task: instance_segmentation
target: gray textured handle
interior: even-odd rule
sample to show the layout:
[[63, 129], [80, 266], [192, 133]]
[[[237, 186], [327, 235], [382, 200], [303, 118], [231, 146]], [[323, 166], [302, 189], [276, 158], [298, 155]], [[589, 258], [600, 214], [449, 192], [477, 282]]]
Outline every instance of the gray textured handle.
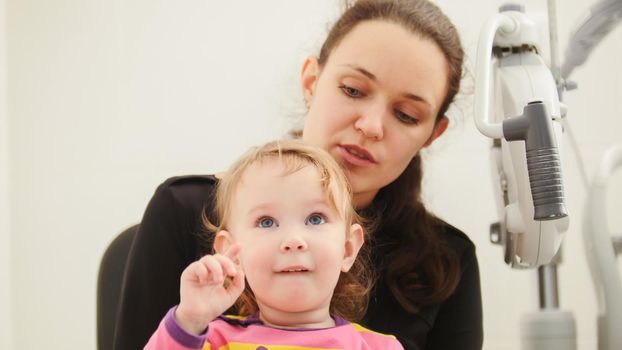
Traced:
[[564, 197], [561, 170], [561, 165], [559, 155], [556, 147], [553, 148], [548, 148], [528, 150], [526, 155], [529, 178], [534, 207], [534, 219], [539, 221], [556, 219], [568, 216], [564, 201]]

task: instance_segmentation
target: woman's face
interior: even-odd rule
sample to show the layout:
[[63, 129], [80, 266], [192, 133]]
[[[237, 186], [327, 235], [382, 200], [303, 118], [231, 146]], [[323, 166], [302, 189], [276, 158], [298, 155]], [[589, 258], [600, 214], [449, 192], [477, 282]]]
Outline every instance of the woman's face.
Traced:
[[308, 111], [303, 132], [303, 140], [312, 145], [324, 148], [342, 165], [353, 189], [355, 205], [360, 208], [369, 204], [380, 189], [395, 180], [421, 148], [427, 145], [443, 133], [447, 125], [446, 117], [437, 123], [435, 119], [446, 95], [448, 70], [444, 55], [434, 42], [409, 32], [400, 25], [385, 21], [365, 21], [354, 27], [333, 50], [325, 65], [320, 68], [315, 58], [309, 58], [303, 67], [302, 78], [303, 91], [308, 107]]

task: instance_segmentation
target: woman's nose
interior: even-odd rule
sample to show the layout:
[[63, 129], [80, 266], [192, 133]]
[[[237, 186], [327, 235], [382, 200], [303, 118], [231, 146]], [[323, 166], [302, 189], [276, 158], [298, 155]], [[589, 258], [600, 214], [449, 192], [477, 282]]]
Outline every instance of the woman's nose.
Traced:
[[383, 138], [384, 130], [384, 118], [387, 112], [385, 107], [379, 106], [381, 107], [371, 108], [368, 110], [362, 111], [360, 115], [357, 119], [354, 124], [356, 131], [361, 132], [365, 137], [374, 139], [379, 140]]
[[302, 251], [306, 251], [308, 247], [306, 241], [300, 237], [298, 236], [294, 236], [292, 237], [288, 237], [284, 239], [281, 245], [281, 251], [284, 252]]

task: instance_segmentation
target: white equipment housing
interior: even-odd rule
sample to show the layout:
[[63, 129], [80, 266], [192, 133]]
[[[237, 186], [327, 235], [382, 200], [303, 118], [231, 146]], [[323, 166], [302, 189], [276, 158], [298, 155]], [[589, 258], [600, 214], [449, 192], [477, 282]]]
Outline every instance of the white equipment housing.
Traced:
[[[533, 268], [549, 263], [557, 253], [569, 224], [563, 201], [563, 188], [561, 178], [561, 165], [559, 160], [560, 146], [556, 140], [562, 136], [560, 104], [555, 81], [549, 69], [538, 54], [541, 50], [536, 24], [520, 11], [505, 11], [490, 19], [485, 25], [478, 44], [476, 77], [475, 114], [476, 125], [483, 134], [497, 140], [492, 149], [493, 178], [500, 223], [491, 237], [499, 237], [498, 242], [505, 246], [505, 262], [515, 268]], [[517, 125], [533, 119], [527, 109], [538, 102], [543, 108], [540, 123], [530, 123], [529, 128], [543, 132], [532, 139], [517, 137], [515, 133], [526, 134], [516, 130]], [[550, 149], [552, 153], [534, 156], [540, 158], [533, 167], [529, 148]], [[543, 216], [542, 204], [555, 207], [544, 210]], [[545, 188], [537, 188], [544, 184]]]

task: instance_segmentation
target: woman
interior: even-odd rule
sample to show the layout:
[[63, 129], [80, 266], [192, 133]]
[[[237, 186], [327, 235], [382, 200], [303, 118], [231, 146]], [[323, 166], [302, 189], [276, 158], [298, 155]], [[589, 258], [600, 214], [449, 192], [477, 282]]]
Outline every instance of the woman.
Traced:
[[[406, 349], [479, 349], [482, 345], [482, 323], [479, 272], [473, 244], [463, 233], [428, 213], [421, 201], [421, 159], [418, 152], [442, 135], [448, 124], [445, 114], [459, 88], [462, 69], [463, 53], [457, 32], [449, 20], [435, 5], [423, 0], [359, 0], [341, 16], [330, 32], [317, 58], [310, 56], [303, 65], [301, 83], [308, 111], [301, 137], [304, 142], [326, 149], [341, 165], [353, 189], [354, 203], [360, 213], [374, 219], [376, 225], [371, 243], [372, 257], [378, 277], [362, 325], [379, 332], [394, 334]], [[202, 215], [213, 216], [214, 175], [170, 178], [158, 188], [146, 211], [132, 246], [127, 268], [115, 336], [115, 349], [141, 349], [168, 309], [179, 302], [179, 277], [186, 266], [212, 249], [212, 243], [200, 225]]]

